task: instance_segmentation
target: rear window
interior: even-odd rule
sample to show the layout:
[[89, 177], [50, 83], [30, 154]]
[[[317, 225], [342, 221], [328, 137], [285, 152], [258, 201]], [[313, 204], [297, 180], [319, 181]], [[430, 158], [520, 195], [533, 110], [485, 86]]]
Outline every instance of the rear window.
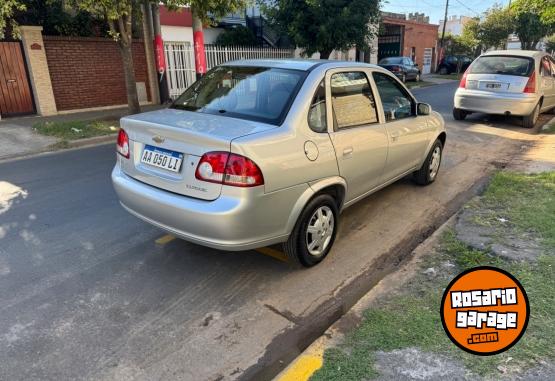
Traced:
[[390, 58], [385, 58], [379, 61], [379, 64], [402, 64], [403, 58], [404, 57], [388, 57]]
[[533, 59], [525, 57], [509, 56], [482, 56], [477, 59], [470, 67], [469, 73], [474, 74], [500, 74], [518, 76], [529, 76], [534, 67], [534, 63]]
[[260, 67], [219, 66], [210, 71], [201, 80], [196, 82], [190, 87], [172, 104], [171, 108], [182, 109], [195, 112], [215, 114], [243, 119], [259, 121], [272, 124], [280, 124], [285, 116], [294, 97], [302, 84], [306, 73], [302, 71]]

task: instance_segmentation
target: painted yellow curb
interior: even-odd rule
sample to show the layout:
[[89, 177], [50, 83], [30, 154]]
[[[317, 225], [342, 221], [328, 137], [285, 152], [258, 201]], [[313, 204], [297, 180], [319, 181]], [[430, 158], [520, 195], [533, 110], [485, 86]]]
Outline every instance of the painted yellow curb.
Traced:
[[155, 240], [155, 243], [159, 245], [164, 245], [176, 239], [176, 237], [171, 235], [167, 234]]
[[307, 381], [316, 371], [322, 367], [324, 350], [326, 346], [323, 340], [317, 340], [291, 363], [285, 370], [274, 379], [274, 381]]
[[259, 248], [255, 249], [255, 251], [260, 253], [274, 258], [283, 262], [288, 262], [286, 254], [280, 251], [267, 247], [261, 247], [263, 248]]

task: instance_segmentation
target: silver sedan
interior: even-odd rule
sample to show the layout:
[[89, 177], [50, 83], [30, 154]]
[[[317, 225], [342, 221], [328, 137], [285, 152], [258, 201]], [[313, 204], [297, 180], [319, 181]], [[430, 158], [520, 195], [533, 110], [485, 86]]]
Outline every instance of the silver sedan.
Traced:
[[243, 250], [281, 243], [292, 260], [305, 266], [315, 265], [329, 253], [336, 236], [340, 212], [370, 194], [411, 173], [416, 183], [423, 185], [432, 183], [438, 174], [446, 138], [443, 119], [426, 104], [419, 103], [400, 81], [387, 71], [377, 66], [350, 62], [293, 60], [249, 60], [232, 62], [213, 69], [201, 80], [194, 84], [167, 109], [123, 118], [117, 144], [118, 159], [112, 174], [113, 184], [123, 207], [136, 216], [174, 235], [198, 244], [225, 250]]
[[555, 60], [545, 52], [531, 51], [509, 50], [510, 51], [493, 51], [483, 54], [474, 61], [464, 74], [454, 98], [454, 104], [453, 115], [456, 120], [462, 120], [469, 114], [474, 112], [521, 116], [523, 120], [523, 127], [532, 128], [537, 121], [540, 113], [555, 110]]

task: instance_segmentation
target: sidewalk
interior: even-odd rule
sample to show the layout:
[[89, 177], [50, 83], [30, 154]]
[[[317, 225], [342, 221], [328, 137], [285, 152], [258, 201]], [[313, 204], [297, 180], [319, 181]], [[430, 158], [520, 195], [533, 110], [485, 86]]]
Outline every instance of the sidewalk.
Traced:
[[[552, 264], [555, 260], [551, 255], [555, 239], [553, 225], [545, 226], [554, 205], [552, 199], [543, 195], [537, 179], [552, 178], [555, 168], [555, 134], [552, 129], [555, 124], [554, 117], [533, 141], [526, 142], [526, 149], [512, 160], [504, 171], [497, 174], [492, 183], [495, 188], [472, 200], [415, 250], [410, 261], [383, 279], [350, 310], [317, 339], [282, 372], [276, 377], [274, 381], [317, 381], [373, 379], [382, 380], [484, 380], [501, 378], [525, 380], [554, 379], [555, 363], [550, 341], [537, 346], [536, 337], [549, 337], [553, 322], [533, 321], [521, 344], [501, 355], [479, 358], [462, 352], [447, 340], [439, 322], [439, 298], [444, 285], [464, 268], [493, 263], [498, 267], [506, 267], [523, 279], [530, 295], [551, 295], [555, 286]], [[532, 301], [534, 308], [550, 301], [538, 297]], [[515, 188], [513, 179], [531, 181], [520, 188]]]
[[[56, 149], [55, 145], [62, 140], [55, 137], [41, 135], [34, 131], [33, 126], [38, 123], [51, 122], [87, 121], [100, 120], [117, 120], [124, 116], [128, 115], [127, 107], [114, 109], [65, 114], [47, 117], [35, 116], [30, 116], [10, 118], [0, 120], [0, 160], [9, 159], [36, 153], [46, 152]], [[80, 145], [80, 143], [96, 144], [106, 141], [113, 141], [113, 135], [108, 135], [98, 138], [90, 139], [86, 142], [72, 141], [72, 144]], [[142, 112], [152, 111], [164, 107], [160, 105], [148, 105], [142, 107]]]

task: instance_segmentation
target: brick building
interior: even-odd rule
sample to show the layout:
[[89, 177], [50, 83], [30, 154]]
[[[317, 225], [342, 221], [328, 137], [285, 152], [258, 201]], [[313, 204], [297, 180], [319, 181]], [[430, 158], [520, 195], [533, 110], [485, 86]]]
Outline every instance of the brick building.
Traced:
[[438, 37], [438, 25], [427, 23], [425, 18], [421, 15], [418, 17], [411, 17], [415, 20], [408, 19], [404, 14], [387, 13], [383, 12], [380, 31], [378, 38], [378, 60], [386, 57], [399, 56], [404, 56], [412, 58], [414, 62], [418, 65], [423, 73], [429, 73], [435, 70], [436, 53]]

